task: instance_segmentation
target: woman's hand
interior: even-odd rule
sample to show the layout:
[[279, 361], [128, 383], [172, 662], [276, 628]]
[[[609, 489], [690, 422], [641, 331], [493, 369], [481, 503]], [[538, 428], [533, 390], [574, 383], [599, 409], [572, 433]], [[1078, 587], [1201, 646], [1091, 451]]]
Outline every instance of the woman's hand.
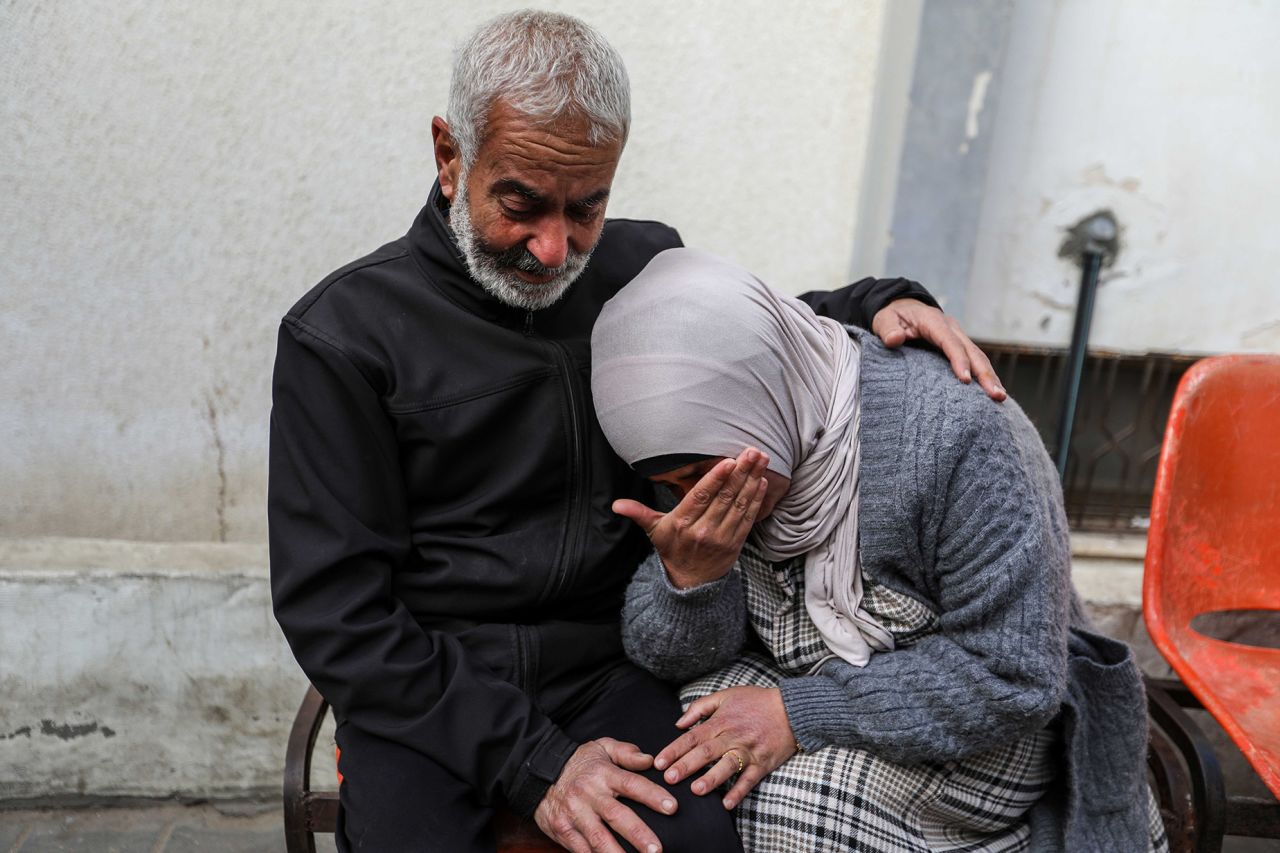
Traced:
[[636, 501], [621, 499], [613, 503], [614, 512], [630, 519], [643, 528], [659, 555], [673, 584], [679, 588], [688, 588], [718, 580], [732, 568], [760, 511], [767, 489], [764, 476], [769, 456], [758, 449], [746, 448], [736, 459], [723, 459], [702, 477], [669, 513], [660, 513]]
[[687, 778], [708, 764], [712, 766], [690, 786], [695, 795], [703, 795], [714, 790], [737, 773], [738, 779], [723, 800], [725, 809], [734, 809], [757, 783], [798, 751], [798, 746], [787, 717], [779, 688], [740, 686], [719, 691], [694, 701], [676, 723], [677, 727], [690, 729], [655, 756], [654, 767], [664, 771], [664, 778], [670, 785]]

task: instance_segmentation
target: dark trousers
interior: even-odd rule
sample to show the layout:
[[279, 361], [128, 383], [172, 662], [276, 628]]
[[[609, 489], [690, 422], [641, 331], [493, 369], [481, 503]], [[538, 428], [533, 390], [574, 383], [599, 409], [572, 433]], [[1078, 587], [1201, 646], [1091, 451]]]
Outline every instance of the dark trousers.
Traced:
[[[417, 751], [363, 732], [342, 722], [335, 733], [341, 750], [340, 767], [345, 779], [341, 786], [337, 839], [337, 850], [394, 853], [401, 851], [442, 851], [446, 853], [492, 853], [496, 848], [490, 825], [495, 811], [477, 800], [472, 788]], [[634, 743], [653, 756], [680, 734], [673, 724], [682, 712], [673, 687], [628, 664], [615, 669], [591, 689], [591, 697], [565, 719], [556, 720], [570, 737], [581, 742], [605, 736]], [[687, 780], [675, 786], [666, 785], [658, 772], [651, 770], [643, 774], [672, 792], [679, 806], [671, 817], [623, 799], [659, 837], [664, 853], [729, 853], [742, 850], [731, 813], [723, 809], [721, 793], [693, 796]], [[634, 849], [623, 841], [624, 850]]]

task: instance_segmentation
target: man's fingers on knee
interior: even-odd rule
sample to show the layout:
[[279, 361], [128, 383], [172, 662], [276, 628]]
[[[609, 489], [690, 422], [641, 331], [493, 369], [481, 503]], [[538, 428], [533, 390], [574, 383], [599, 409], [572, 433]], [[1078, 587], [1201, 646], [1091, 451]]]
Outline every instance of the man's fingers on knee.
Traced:
[[562, 831], [556, 840], [576, 853], [597, 853], [597, 851], [621, 852], [612, 836], [604, 825], [600, 817], [590, 805], [584, 802], [578, 802], [573, 809], [574, 815], [568, 828]]
[[556, 837], [554, 840], [562, 846], [574, 853], [591, 853], [591, 847], [585, 838], [580, 834], [575, 831], [571, 835]]
[[561, 811], [553, 818], [547, 821], [546, 825], [539, 827], [558, 843], [575, 853], [589, 853], [590, 847], [586, 840], [578, 831], [571, 816], [566, 811]]
[[633, 845], [639, 851], [660, 850], [660, 844], [656, 835], [631, 808], [615, 801], [602, 815], [609, 827]]
[[590, 849], [594, 853], [623, 853], [623, 850], [607, 827], [597, 820], [597, 825], [586, 831], [585, 837]]
[[624, 742], [606, 736], [594, 739], [594, 742], [606, 750], [606, 752], [610, 752], [611, 749]]
[[622, 851], [603, 823], [600, 812], [604, 808], [616, 802], [608, 795], [602, 795], [597, 799], [577, 798], [572, 805], [572, 832], [578, 834], [585, 842], [584, 849], [592, 851]]
[[575, 829], [571, 829], [568, 834], [556, 840], [574, 853], [591, 853], [592, 849], [590, 844], [586, 837], [584, 836]]
[[676, 811], [677, 805], [674, 795], [658, 784], [640, 775], [627, 772], [624, 776], [616, 777], [611, 786], [614, 794], [645, 805], [654, 811], [664, 814], [671, 814]]
[[612, 757], [614, 762], [617, 766], [630, 771], [641, 771], [649, 769], [653, 764], [653, 757], [628, 744], [626, 748], [621, 749]]
[[604, 737], [594, 741], [600, 745], [611, 760], [616, 763], [636, 754], [644, 754], [635, 743], [620, 741], [612, 738]]

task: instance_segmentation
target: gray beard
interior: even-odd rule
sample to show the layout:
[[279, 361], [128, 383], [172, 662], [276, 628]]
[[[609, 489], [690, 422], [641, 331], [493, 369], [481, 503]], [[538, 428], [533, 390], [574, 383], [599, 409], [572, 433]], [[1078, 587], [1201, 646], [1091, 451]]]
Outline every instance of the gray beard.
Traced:
[[[581, 253], [569, 248], [565, 262], [558, 267], [545, 267], [523, 244], [501, 251], [488, 247], [476, 232], [470, 217], [466, 185], [467, 176], [464, 171], [460, 176], [449, 213], [449, 222], [473, 279], [487, 292], [506, 305], [530, 311], [542, 310], [553, 305], [561, 299], [585, 268], [592, 252]], [[549, 282], [538, 284], [528, 282], [517, 276], [516, 269], [540, 276], [554, 275]]]

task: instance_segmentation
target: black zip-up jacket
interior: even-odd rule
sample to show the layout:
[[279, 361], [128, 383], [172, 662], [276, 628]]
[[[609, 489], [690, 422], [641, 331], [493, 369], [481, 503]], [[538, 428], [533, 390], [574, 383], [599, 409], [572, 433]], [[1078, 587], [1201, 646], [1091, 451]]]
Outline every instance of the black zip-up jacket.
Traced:
[[[474, 786], [485, 802], [506, 799], [515, 812], [530, 814], [576, 747], [547, 714], [572, 706], [576, 692], [623, 661], [618, 616], [626, 583], [650, 546], [638, 528], [609, 510], [615, 497], [651, 498], [648, 486], [613, 455], [597, 425], [589, 392], [589, 334], [602, 304], [663, 249], [681, 245], [676, 231], [659, 223], [610, 219], [584, 273], [558, 305], [536, 313], [513, 309], [492, 298], [471, 280], [445, 220], [447, 208], [437, 186], [406, 236], [327, 276], [287, 313], [280, 329], [273, 384], [269, 496], [270, 560], [274, 612], [301, 667], [343, 720], [375, 735], [417, 749]], [[867, 279], [833, 294], [807, 296], [819, 310], [865, 326], [886, 301], [906, 295], [933, 302], [913, 281]]]

